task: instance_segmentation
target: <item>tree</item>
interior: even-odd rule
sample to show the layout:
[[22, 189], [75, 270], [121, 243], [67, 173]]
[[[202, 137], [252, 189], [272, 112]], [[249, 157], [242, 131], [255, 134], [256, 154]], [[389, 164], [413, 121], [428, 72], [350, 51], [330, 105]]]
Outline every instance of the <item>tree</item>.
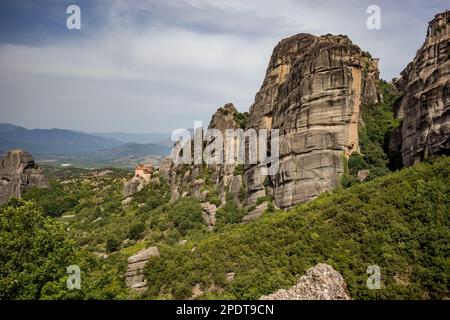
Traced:
[[111, 253], [118, 250], [120, 248], [121, 242], [117, 237], [113, 236], [113, 237], [107, 239], [106, 244], [106, 251], [109, 253]]
[[140, 239], [145, 229], [145, 225], [142, 223], [136, 223], [131, 227], [129, 232], [128, 233], [128, 237], [133, 240], [137, 240]]
[[5, 206], [0, 209], [0, 300], [9, 299], [37, 299], [41, 298], [43, 288], [51, 283], [59, 283], [66, 275], [66, 268], [73, 263], [73, 244], [67, 238], [62, 224], [52, 217], [45, 216], [42, 210], [34, 203], [16, 199], [12, 199]]

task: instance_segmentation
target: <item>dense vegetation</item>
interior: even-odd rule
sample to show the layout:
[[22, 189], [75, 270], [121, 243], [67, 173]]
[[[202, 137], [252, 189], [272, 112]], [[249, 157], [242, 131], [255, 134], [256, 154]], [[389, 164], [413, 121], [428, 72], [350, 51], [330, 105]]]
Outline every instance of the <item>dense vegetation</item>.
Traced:
[[[425, 163], [346, 189], [340, 189], [331, 194], [324, 194], [312, 202], [285, 213], [268, 214], [265, 218], [246, 225], [225, 228], [222, 232], [211, 234], [186, 246], [172, 246], [164, 245], [160, 247], [161, 258], [155, 259], [146, 267], [150, 288], [148, 298], [157, 298], [162, 291], [167, 298], [189, 298], [193, 287], [199, 283], [207, 298], [229, 298], [254, 299], [280, 288], [290, 286], [310, 267], [320, 262], [329, 263], [344, 276], [353, 298], [409, 299], [448, 298], [450, 269], [450, 200], [448, 196], [450, 192], [450, 158], [440, 158], [431, 163]], [[382, 274], [382, 290], [368, 290], [366, 286], [366, 268], [372, 264], [380, 265]], [[227, 283], [225, 275], [229, 272], [236, 272], [236, 279]]]
[[[209, 232], [203, 220], [199, 201], [189, 197], [170, 203], [170, 189], [163, 179], [149, 185], [136, 194], [131, 202], [122, 203], [122, 182], [132, 174], [121, 170], [46, 169], [53, 187], [46, 190], [31, 189], [25, 194], [26, 201], [12, 200], [0, 210], [0, 299], [116, 299], [139, 298], [125, 288], [124, 277], [128, 257], [148, 246], [158, 246], [161, 256], [150, 261], [146, 269], [149, 291], [143, 298], [191, 298], [194, 285], [205, 293], [200, 298], [254, 299], [283, 287], [290, 287], [307, 269], [320, 262], [329, 263], [344, 276], [353, 299], [407, 299], [448, 298], [450, 269], [450, 214], [449, 184], [450, 158], [443, 157], [345, 188], [339, 188], [309, 203], [285, 212], [277, 211], [271, 205], [262, 218], [244, 225], [240, 223], [244, 214], [255, 207], [242, 208], [228, 195], [225, 204], [218, 211], [216, 228]], [[70, 265], [78, 265], [82, 271], [82, 290], [68, 290], [66, 286], [67, 275], [66, 268]], [[382, 274], [382, 290], [368, 290], [366, 268], [374, 264], [380, 265]], [[235, 273], [234, 281], [226, 280], [229, 272]], [[271, 200], [262, 198], [257, 203]], [[208, 180], [207, 169], [204, 178]]]
[[[112, 257], [107, 261], [103, 261], [86, 251], [76, 248], [73, 241], [68, 238], [62, 223], [52, 217], [46, 216], [42, 210], [34, 203], [13, 199], [0, 209], [0, 300], [9, 299], [112, 299], [123, 298], [129, 295], [122, 278], [125, 270], [125, 256], [119, 255]], [[66, 268], [73, 265], [79, 266], [82, 272], [81, 290], [68, 290], [66, 284], [69, 274]]]
[[363, 170], [370, 170], [366, 181], [388, 174], [388, 173], [402, 168], [401, 155], [388, 151], [388, 140], [393, 130], [400, 126], [401, 120], [395, 118], [394, 111], [401, 97], [393, 85], [384, 81], [380, 81], [378, 85], [378, 91], [383, 95], [383, 100], [373, 105], [363, 106], [362, 111], [362, 116], [363, 124], [359, 130], [360, 153], [353, 153], [348, 161], [348, 171], [343, 180], [344, 188], [359, 182], [356, 178], [358, 171]]

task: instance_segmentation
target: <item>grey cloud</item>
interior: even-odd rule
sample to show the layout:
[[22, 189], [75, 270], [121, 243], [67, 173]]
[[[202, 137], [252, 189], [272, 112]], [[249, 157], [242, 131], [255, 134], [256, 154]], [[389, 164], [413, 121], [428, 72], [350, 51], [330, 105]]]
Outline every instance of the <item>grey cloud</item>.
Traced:
[[90, 131], [130, 131], [134, 132], [169, 131], [179, 127], [192, 127], [194, 120], [208, 121], [215, 109], [227, 102], [234, 102], [240, 110], [247, 110], [261, 84], [272, 49], [280, 39], [301, 32], [309, 32], [314, 34], [337, 33], [347, 34], [357, 44], [381, 59], [382, 76], [388, 80], [397, 75], [412, 58], [424, 39], [427, 21], [447, 4], [443, 1], [415, 1], [403, 2], [377, 1], [382, 9], [383, 30], [371, 31], [365, 27], [367, 6], [373, 1], [259, 1], [255, 0], [241, 1], [172, 0], [164, 1], [97, 1], [95, 8], [82, 12], [90, 20], [100, 17], [104, 24], [89, 29], [84, 36], [76, 39], [64, 37], [50, 43], [15, 45], [0, 44], [0, 70], [1, 122], [11, 122], [29, 127], [61, 127]]

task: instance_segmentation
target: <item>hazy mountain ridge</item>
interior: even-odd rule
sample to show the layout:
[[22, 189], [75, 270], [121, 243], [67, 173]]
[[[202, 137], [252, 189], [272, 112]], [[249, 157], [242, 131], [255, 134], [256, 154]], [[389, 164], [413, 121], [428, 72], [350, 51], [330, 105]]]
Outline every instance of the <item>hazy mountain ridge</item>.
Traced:
[[127, 143], [116, 147], [98, 150], [95, 155], [100, 158], [120, 158], [132, 156], [137, 157], [149, 155], [169, 155], [171, 150], [169, 147], [168, 147], [153, 143], [142, 144], [138, 143]]
[[9, 124], [2, 124], [0, 132], [0, 150], [5, 150], [21, 148], [33, 153], [42, 153], [65, 154], [74, 155], [91, 153], [101, 149], [116, 147], [122, 144], [120, 141], [109, 138], [100, 137], [76, 131], [63, 129], [29, 129]]
[[[11, 124], [3, 123], [0, 126], [0, 153], [5, 154], [8, 150], [15, 149], [24, 149], [34, 154], [47, 155], [81, 156], [93, 159], [101, 158], [140, 157], [148, 155], [168, 155], [170, 152], [170, 148], [156, 143], [150, 143], [130, 142], [130, 140], [144, 141], [148, 139], [155, 141], [167, 139], [168, 135], [162, 134], [142, 134], [112, 133], [110, 138], [108, 133], [104, 136], [65, 129], [28, 129]], [[111, 137], [115, 136], [121, 140]]]
[[90, 133], [93, 135], [101, 137], [108, 138], [120, 141], [124, 143], [148, 144], [150, 143], [161, 144], [161, 142], [171, 138], [169, 133], [138, 133], [116, 132], [108, 132], [106, 133]]

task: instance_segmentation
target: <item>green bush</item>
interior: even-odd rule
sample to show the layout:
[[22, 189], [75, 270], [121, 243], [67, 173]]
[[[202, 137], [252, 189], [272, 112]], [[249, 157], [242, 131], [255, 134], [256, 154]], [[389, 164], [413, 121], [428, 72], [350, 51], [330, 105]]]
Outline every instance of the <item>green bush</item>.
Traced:
[[131, 227], [129, 232], [128, 234], [128, 238], [132, 240], [137, 240], [141, 238], [143, 233], [145, 229], [145, 225], [142, 223], [138, 223], [136, 224], [135, 224]]
[[111, 253], [118, 250], [119, 249], [121, 245], [121, 241], [116, 237], [110, 237], [112, 238], [108, 238], [106, 242], [106, 251], [109, 253]]
[[350, 174], [354, 176], [357, 175], [358, 171], [368, 169], [369, 167], [364, 158], [361, 154], [354, 152], [350, 157], [348, 161], [348, 165]]
[[235, 176], [239, 176], [239, 175], [243, 176], [245, 172], [245, 169], [243, 164], [240, 164], [235, 167], [233, 175]]
[[51, 187], [46, 189], [41, 188], [33, 187], [27, 190], [24, 194], [23, 199], [26, 200], [31, 200], [37, 203], [44, 211], [47, 215], [55, 217], [59, 217], [65, 212], [75, 207], [78, 203], [79, 196], [75, 194], [69, 194], [64, 190], [60, 184], [55, 181], [51, 181]]
[[248, 112], [240, 113], [239, 112], [234, 114], [234, 119], [239, 125], [241, 129], [245, 129], [247, 125], [249, 117], [249, 113]]
[[217, 221], [218, 223], [227, 224], [232, 224], [239, 223], [241, 222], [244, 215], [244, 214], [234, 201], [227, 201], [223, 207], [217, 210]]
[[62, 224], [50, 217], [46, 217], [41, 209], [34, 203], [13, 199], [0, 209], [0, 300], [11, 299], [38, 299], [42, 297], [44, 287], [52, 283], [61, 281], [66, 275], [66, 267], [73, 264], [74, 245], [67, 238]]
[[182, 236], [185, 236], [189, 231], [193, 229], [197, 229], [204, 225], [204, 222], [202, 216], [202, 209], [198, 200], [191, 198], [182, 198], [176, 202], [169, 208], [167, 213], [168, 219], [172, 222], [174, 226]]
[[395, 118], [394, 113], [396, 106], [399, 102], [400, 96], [394, 86], [384, 81], [380, 81], [378, 86], [383, 96], [383, 101], [373, 105], [363, 106], [362, 111], [362, 117], [365, 125], [359, 128], [359, 138], [362, 158], [356, 154], [349, 164], [351, 174], [355, 175], [357, 168], [369, 169], [371, 172], [368, 180], [385, 175], [390, 172], [389, 167], [397, 169], [400, 168], [396, 162], [398, 162], [397, 156], [389, 155], [387, 149], [388, 138], [392, 131], [401, 125], [401, 121]]

